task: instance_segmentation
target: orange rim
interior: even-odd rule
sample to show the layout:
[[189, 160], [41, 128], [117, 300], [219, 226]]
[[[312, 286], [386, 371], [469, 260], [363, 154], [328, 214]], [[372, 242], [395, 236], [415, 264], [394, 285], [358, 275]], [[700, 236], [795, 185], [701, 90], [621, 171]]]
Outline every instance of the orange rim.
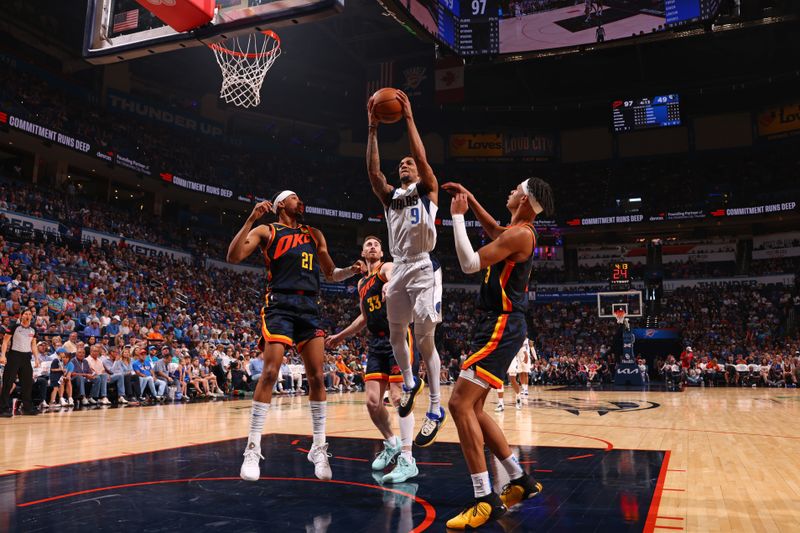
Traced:
[[261, 53], [244, 53], [229, 49], [219, 44], [214, 43], [208, 44], [209, 48], [232, 56], [239, 57], [256, 58], [269, 56], [275, 54], [280, 48], [281, 41], [278, 35], [271, 30], [266, 30], [259, 32], [264, 35], [275, 40], [276, 42], [272, 49], [267, 52]]

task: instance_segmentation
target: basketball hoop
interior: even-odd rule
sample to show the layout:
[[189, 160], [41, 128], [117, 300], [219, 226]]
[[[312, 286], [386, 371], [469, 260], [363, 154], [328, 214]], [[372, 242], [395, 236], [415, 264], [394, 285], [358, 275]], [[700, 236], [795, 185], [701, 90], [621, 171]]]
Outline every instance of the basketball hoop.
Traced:
[[242, 37], [234, 37], [220, 44], [212, 43], [208, 45], [214, 53], [222, 74], [222, 84], [220, 92], [220, 96], [225, 102], [246, 108], [258, 106], [260, 102], [260, 91], [267, 72], [272, 66], [281, 53], [280, 39], [276, 33], [270, 30], [249, 34], [246, 39]]
[[617, 308], [615, 309], [614, 309], [613, 313], [616, 318], [618, 324], [623, 324], [625, 320], [627, 314], [624, 308]]

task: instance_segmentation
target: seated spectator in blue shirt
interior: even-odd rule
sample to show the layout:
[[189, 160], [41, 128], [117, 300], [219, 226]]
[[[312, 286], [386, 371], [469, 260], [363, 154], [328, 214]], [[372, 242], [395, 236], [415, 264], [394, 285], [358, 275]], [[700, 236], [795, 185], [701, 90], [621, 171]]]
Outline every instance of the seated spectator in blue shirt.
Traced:
[[84, 338], [95, 336], [93, 337], [99, 337], [101, 334], [100, 322], [99, 319], [93, 319], [84, 329], [82, 333]]
[[256, 357], [251, 359], [248, 367], [250, 375], [251, 381], [256, 384], [260, 378], [260, 377], [263, 372], [264, 363], [262, 357]]
[[139, 349], [137, 355], [137, 359], [133, 362], [132, 367], [133, 371], [139, 376], [140, 389], [144, 395], [145, 389], [149, 390], [154, 399], [162, 401], [165, 386], [165, 382], [158, 382], [160, 390], [156, 392], [156, 384], [153, 377], [152, 370], [152, 365], [149, 360], [144, 349]]
[[119, 315], [114, 315], [111, 320], [111, 323], [106, 326], [104, 333], [104, 335], [107, 335], [111, 337], [116, 337], [119, 333], [120, 323], [120, 319]]

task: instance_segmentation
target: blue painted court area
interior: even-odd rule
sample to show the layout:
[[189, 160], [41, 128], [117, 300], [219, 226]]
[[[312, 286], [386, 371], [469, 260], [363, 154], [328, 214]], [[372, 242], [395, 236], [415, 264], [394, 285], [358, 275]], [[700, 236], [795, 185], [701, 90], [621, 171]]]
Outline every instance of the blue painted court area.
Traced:
[[[382, 443], [378, 440], [329, 437], [333, 481], [317, 481], [304, 452], [310, 444], [309, 436], [264, 435], [261, 482], [243, 482], [238, 477], [244, 438], [23, 472], [0, 477], [0, 531], [118, 532], [234, 531], [238, 533], [274, 531], [303, 533], [443, 531], [445, 522], [472, 500], [472, 486], [457, 443], [437, 443], [428, 448], [414, 450], [421, 474], [411, 482], [382, 486], [369, 465]], [[612, 449], [610, 444], [605, 448], [515, 447], [525, 468], [545, 485], [543, 494], [512, 509], [503, 519], [480, 530], [490, 532], [596, 531], [600, 532], [643, 531], [664, 459], [664, 452]], [[498, 481], [496, 463], [489, 463], [493, 481]]]

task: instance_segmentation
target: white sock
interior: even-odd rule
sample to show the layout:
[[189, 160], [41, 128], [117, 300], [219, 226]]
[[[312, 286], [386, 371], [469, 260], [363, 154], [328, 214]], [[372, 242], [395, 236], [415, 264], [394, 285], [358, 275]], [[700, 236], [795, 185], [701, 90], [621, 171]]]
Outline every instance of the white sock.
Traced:
[[262, 435], [266, 417], [271, 405], [268, 403], [253, 401], [252, 404], [250, 419], [250, 429], [248, 439], [248, 444], [253, 443], [255, 444], [256, 448], [260, 449]]
[[523, 393], [527, 395], [528, 393], [528, 384], [523, 384], [522, 387]]
[[492, 491], [491, 484], [488, 471], [484, 471], [476, 474], [471, 474], [472, 483], [475, 497], [478, 498], [489, 495]]
[[502, 464], [509, 476], [510, 480], [515, 480], [520, 478], [524, 475], [524, 471], [520, 465], [518, 460], [513, 453], [508, 457], [501, 461]]
[[409, 368], [401, 371], [402, 376], [404, 384], [407, 389], [411, 389], [415, 386], [415, 381], [412, 369]]
[[402, 446], [411, 447], [412, 445], [414, 433], [415, 421], [413, 412], [405, 417], [399, 417], [400, 433], [401, 442]]
[[406, 449], [402, 450], [401, 455], [410, 462], [411, 462], [413, 458], [411, 449]]
[[316, 446], [321, 446], [325, 444], [326, 440], [325, 430], [327, 403], [326, 401], [309, 401], [312, 417], [313, 443]]

